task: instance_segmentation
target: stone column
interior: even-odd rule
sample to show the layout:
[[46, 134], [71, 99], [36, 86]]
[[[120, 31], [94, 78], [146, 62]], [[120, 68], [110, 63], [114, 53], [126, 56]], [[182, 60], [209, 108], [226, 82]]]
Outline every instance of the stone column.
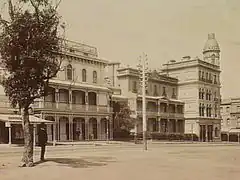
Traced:
[[53, 125], [53, 146], [57, 145], [56, 144], [56, 129], [57, 131], [56, 123], [56, 119]]
[[206, 134], [205, 132], [206, 136], [205, 134], [206, 138], [206, 143], [208, 140], [208, 125], [205, 125], [206, 129]]
[[162, 118], [158, 117], [158, 131], [160, 134], [161, 130], [161, 119]]
[[110, 135], [109, 139], [112, 140], [113, 140], [113, 121], [111, 116], [109, 119], [109, 137]]
[[56, 137], [56, 141], [59, 141], [60, 139], [60, 134], [59, 129], [60, 131], [59, 122], [59, 116], [55, 115], [55, 131]]
[[179, 128], [180, 130], [179, 123], [178, 119], [175, 119], [176, 131], [176, 133], [180, 133]]
[[88, 111], [88, 103], [89, 105], [88, 100], [88, 91], [86, 91], [85, 94], [85, 101], [86, 107], [86, 111]]
[[96, 97], [96, 101], [97, 109], [97, 113], [99, 110], [99, 92], [97, 92]]
[[85, 117], [85, 139], [88, 140], [89, 140], [89, 117]]
[[175, 114], [179, 113], [177, 111], [177, 104], [175, 104]]
[[158, 109], [158, 113], [160, 116], [161, 111], [160, 107], [161, 105], [160, 100], [157, 101]]
[[69, 89], [69, 107], [71, 111], [72, 109], [72, 91], [73, 90]]
[[97, 117], [97, 140], [101, 140], [102, 139], [101, 136], [102, 133], [101, 128], [101, 118], [99, 117]]
[[70, 114], [68, 118], [69, 122], [69, 140], [72, 140], [73, 142], [73, 116], [71, 115]]
[[8, 144], [11, 145], [12, 143], [12, 133], [11, 129], [12, 129], [11, 123], [8, 124], [8, 129], [9, 139]]
[[35, 148], [36, 144], [36, 124], [33, 124], [33, 145]]
[[167, 133], [171, 132], [170, 131], [169, 128], [170, 124], [170, 120], [168, 118], [167, 120]]
[[59, 89], [57, 87], [55, 90], [55, 95], [56, 107], [58, 110], [59, 104]]

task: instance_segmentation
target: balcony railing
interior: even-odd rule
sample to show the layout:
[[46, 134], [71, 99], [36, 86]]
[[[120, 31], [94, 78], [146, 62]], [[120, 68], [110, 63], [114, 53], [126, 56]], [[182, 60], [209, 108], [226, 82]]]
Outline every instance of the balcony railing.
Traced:
[[35, 109], [47, 109], [56, 110], [67, 111], [84, 112], [88, 111], [91, 112], [106, 112], [104, 113], [108, 112], [112, 112], [113, 110], [113, 109], [107, 106], [98, 105], [94, 105], [76, 104], [72, 104], [61, 102], [57, 103], [51, 102], [49, 102], [35, 101], [32, 107]]
[[108, 112], [108, 110], [109, 110], [107, 106], [98, 106], [98, 111], [101, 112]]
[[72, 104], [72, 110], [75, 111], [84, 111], [82, 112], [86, 111], [86, 105], [82, 104]]

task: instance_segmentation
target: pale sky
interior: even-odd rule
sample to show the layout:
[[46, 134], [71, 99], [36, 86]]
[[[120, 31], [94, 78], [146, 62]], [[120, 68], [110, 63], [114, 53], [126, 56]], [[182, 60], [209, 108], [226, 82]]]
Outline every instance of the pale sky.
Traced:
[[189, 55], [193, 57], [198, 56], [202, 59], [202, 49], [207, 39], [208, 33], [215, 33], [221, 49], [221, 70], [222, 94], [223, 98], [235, 97], [240, 96], [240, 0], [63, 0], [59, 10], [66, 24], [66, 35], [68, 39], [92, 45], [98, 47], [99, 56], [110, 61], [117, 61], [134, 66], [137, 62], [138, 57], [142, 52], [146, 52], [150, 59], [150, 67], [161, 68], [161, 65], [171, 59], [180, 60], [182, 56]]

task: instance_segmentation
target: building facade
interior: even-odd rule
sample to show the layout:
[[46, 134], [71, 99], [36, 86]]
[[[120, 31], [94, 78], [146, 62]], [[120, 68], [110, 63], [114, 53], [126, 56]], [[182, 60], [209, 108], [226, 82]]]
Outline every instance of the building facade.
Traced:
[[[183, 134], [184, 132], [184, 102], [179, 100], [178, 99], [178, 81], [177, 79], [165, 76], [156, 71], [154, 71], [148, 74], [148, 87], [146, 93], [147, 131], [151, 133], [153, 132]], [[142, 99], [140, 81], [140, 74], [138, 70], [130, 67], [125, 68], [120, 66], [116, 71], [110, 71], [115, 73], [110, 75], [111, 77], [115, 77], [115, 86], [121, 89], [121, 93], [122, 97], [127, 97], [127, 102], [130, 108], [133, 113], [133, 117], [137, 119], [135, 130], [136, 133], [141, 133], [143, 129], [142, 128]], [[111, 70], [114, 68], [110, 67]]]
[[[111, 90], [106, 86], [105, 79], [105, 68], [108, 63], [108, 61], [98, 58], [97, 48], [82, 44], [70, 41], [66, 41], [66, 45], [63, 51], [58, 57], [62, 59], [61, 68], [56, 77], [50, 80], [49, 85], [49, 96], [37, 100], [32, 104], [32, 108], [35, 115], [43, 119], [49, 120], [55, 123], [47, 125], [48, 140], [53, 142], [60, 141], [91, 140], [101, 140], [112, 139], [113, 130], [112, 129], [112, 109], [110, 106], [110, 100]], [[2, 93], [4, 97], [4, 92], [2, 92]]]
[[[63, 52], [59, 57], [62, 61], [61, 69], [58, 73], [56, 77], [50, 80], [49, 96], [36, 100], [32, 105], [33, 113], [40, 118], [54, 122], [47, 125], [48, 139], [54, 142], [61, 141], [102, 140], [113, 139], [113, 130], [116, 125], [114, 118], [120, 109], [118, 105], [120, 102], [128, 104], [134, 116], [137, 120], [135, 132], [142, 133], [142, 99], [140, 81], [140, 72], [136, 69], [128, 67], [121, 67], [119, 63], [109, 62], [98, 57], [97, 48], [83, 44], [70, 41], [66, 41], [66, 45]], [[186, 56], [179, 61], [172, 60], [168, 63], [164, 64], [164, 68], [160, 71], [155, 70], [148, 73], [148, 82], [146, 94], [147, 122], [147, 128], [148, 132], [154, 132], [180, 134], [196, 134], [200, 141], [220, 141], [221, 123], [220, 104], [221, 100], [220, 89], [221, 85], [220, 80], [220, 48], [214, 34], [209, 34], [205, 45], [203, 49], [203, 59], [193, 58]], [[9, 106], [9, 104], [2, 88], [1, 92], [2, 96], [0, 107], [1, 113], [7, 112], [10, 113], [14, 111]]]
[[232, 98], [230, 99], [223, 99], [221, 103], [221, 108], [222, 124], [221, 122], [222, 130], [222, 140], [233, 141], [240, 141], [239, 134], [240, 136], [240, 98]]
[[196, 58], [192, 58], [188, 56], [183, 57], [181, 61], [171, 61], [164, 65], [163, 72], [170, 76], [178, 79], [178, 87], [179, 99], [185, 102], [185, 109], [184, 113], [185, 117], [185, 133], [193, 132], [198, 136], [200, 141], [216, 141], [220, 140], [221, 123], [220, 106], [220, 98], [221, 100], [220, 89], [221, 85], [220, 80], [220, 48], [214, 34], [209, 34], [207, 40], [203, 49], [203, 58], [202, 60], [197, 57]]

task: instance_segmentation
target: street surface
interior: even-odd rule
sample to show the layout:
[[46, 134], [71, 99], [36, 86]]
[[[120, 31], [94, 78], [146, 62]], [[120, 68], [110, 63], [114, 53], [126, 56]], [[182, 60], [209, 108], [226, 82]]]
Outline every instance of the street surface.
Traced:
[[[240, 177], [240, 145], [208, 144], [172, 144], [150, 143], [148, 151], [143, 151], [143, 144], [138, 144], [124, 143], [126, 144], [92, 145], [82, 145], [47, 147], [46, 158], [46, 162], [37, 164], [32, 168], [20, 168], [18, 165], [21, 159], [22, 151], [21, 147], [0, 147], [0, 180], [44, 180], [60, 180], [73, 179], [94, 180], [98, 179], [111, 180], [157, 180], [161, 179], [166, 180], [204, 180], [238, 180]], [[39, 161], [39, 148], [35, 149], [35, 161]]]

